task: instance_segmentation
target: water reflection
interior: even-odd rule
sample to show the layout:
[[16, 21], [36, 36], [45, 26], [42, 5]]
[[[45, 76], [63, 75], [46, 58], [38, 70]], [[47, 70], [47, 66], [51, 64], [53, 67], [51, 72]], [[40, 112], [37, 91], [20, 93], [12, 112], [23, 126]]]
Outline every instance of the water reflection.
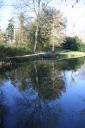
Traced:
[[3, 125], [4, 117], [6, 113], [6, 108], [4, 104], [4, 96], [2, 91], [0, 89], [0, 127], [3, 128], [4, 126]]
[[[85, 104], [82, 99], [85, 99], [84, 91], [85, 87], [83, 85], [81, 88], [81, 84], [84, 85], [84, 78], [85, 80], [84, 73], [85, 69], [84, 62], [84, 58], [79, 58], [81, 59], [73, 59], [65, 61], [61, 61], [57, 62], [53, 60], [34, 61], [32, 62], [20, 64], [15, 68], [16, 67], [12, 67], [9, 69], [4, 69], [4, 71], [1, 70], [0, 79], [0, 128], [53, 128], [60, 128], [69, 127], [73, 128], [79, 126], [77, 127], [83, 128], [85, 125], [84, 126], [84, 121], [82, 115], [84, 116], [84, 112], [85, 108]], [[71, 122], [74, 121], [74, 123]]]

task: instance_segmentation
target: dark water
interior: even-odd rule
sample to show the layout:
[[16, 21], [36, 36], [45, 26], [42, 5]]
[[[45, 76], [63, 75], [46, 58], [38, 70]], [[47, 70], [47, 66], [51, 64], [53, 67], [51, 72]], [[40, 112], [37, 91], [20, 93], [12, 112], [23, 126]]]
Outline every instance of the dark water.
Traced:
[[85, 58], [80, 58], [82, 59], [73, 59], [62, 61], [57, 62], [52, 60], [37, 61], [20, 64], [19, 64], [15, 67], [11, 67], [8, 69], [0, 70], [0, 128], [85, 128], [85, 64], [84, 62]]

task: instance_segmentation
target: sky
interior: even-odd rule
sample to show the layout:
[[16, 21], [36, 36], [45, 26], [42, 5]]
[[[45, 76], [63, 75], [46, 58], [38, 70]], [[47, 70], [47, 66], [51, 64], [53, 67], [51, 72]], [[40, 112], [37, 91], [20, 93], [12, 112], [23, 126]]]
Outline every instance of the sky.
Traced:
[[[85, 28], [85, 4], [82, 4], [85, 2], [82, 0], [82, 2], [78, 4], [75, 4], [74, 0], [67, 0], [70, 2], [66, 3], [63, 2], [61, 6], [61, 3], [59, 1], [55, 0], [53, 0], [50, 4], [50, 6], [52, 6], [56, 8], [56, 9], [60, 9], [60, 10], [67, 19], [67, 26], [66, 31], [67, 35], [78, 35], [83, 38], [84, 38]], [[0, 10], [0, 21], [1, 29], [4, 30], [5, 30], [6, 26], [7, 28], [8, 20], [13, 16], [14, 8], [11, 6], [3, 6]], [[3, 0], [5, 4], [6, 5], [10, 5], [14, 3], [16, 1], [14, 0]], [[73, 7], [72, 9], [72, 5], [76, 5]]]
[[[56, 0], [53, 0], [53, 4], [52, 4], [55, 8], [55, 5], [59, 4], [58, 5], [58, 7], [56, 5], [56, 9], [57, 8], [59, 8], [63, 14], [65, 18], [66, 16], [67, 20], [67, 23], [66, 34], [70, 36], [72, 36], [77, 35], [81, 37], [79, 38], [82, 38], [85, 42], [85, 6], [84, 2], [85, 2], [84, 0], [81, 1], [81, 3], [75, 4], [75, 2], [71, 2], [74, 0], [71, 0], [70, 5], [68, 1], [67, 6], [66, 5], [64, 2], [62, 5], [58, 3], [57, 2]], [[74, 5], [74, 7], [71, 6]]]
[[[12, 6], [9, 6], [12, 4], [13, 0], [3, 0], [3, 1], [6, 6], [2, 6], [0, 9], [0, 26], [2, 30], [6, 28], [8, 23], [8, 21], [12, 16], [14, 10]], [[8, 6], [7, 7], [7, 5], [8, 5]]]

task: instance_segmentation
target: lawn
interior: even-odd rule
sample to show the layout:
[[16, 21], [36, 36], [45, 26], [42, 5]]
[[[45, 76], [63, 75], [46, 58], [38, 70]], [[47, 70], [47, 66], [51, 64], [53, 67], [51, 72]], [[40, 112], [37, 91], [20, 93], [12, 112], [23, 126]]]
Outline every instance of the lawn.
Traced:
[[85, 52], [72, 51], [62, 50], [64, 51], [57, 51], [56, 53], [56, 57], [57, 55], [60, 59], [64, 59], [75, 58], [84, 57], [85, 56]]

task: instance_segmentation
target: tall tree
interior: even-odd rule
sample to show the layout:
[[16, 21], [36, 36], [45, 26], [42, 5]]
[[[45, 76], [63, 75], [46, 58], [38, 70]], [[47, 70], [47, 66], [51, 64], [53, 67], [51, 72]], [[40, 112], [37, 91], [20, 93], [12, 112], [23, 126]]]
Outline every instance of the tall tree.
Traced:
[[[40, 12], [41, 12], [43, 8], [44, 7], [42, 6], [47, 7], [52, 0], [21, 0], [20, 4], [21, 3], [20, 7], [21, 6], [24, 10], [24, 6], [26, 11], [26, 8], [30, 10], [31, 12], [32, 10], [34, 14], [35, 12], [36, 20], [37, 18], [36, 23], [35, 35], [34, 46], [34, 51], [35, 53], [38, 42], [39, 26], [39, 20]], [[22, 7], [22, 5], [23, 5], [23, 6]]]
[[21, 13], [18, 18], [19, 20], [19, 28], [16, 34], [16, 40], [17, 46], [24, 47], [28, 46], [27, 45], [27, 34], [25, 24], [25, 18], [23, 13]]
[[[27, 17], [29, 17], [29, 13], [32, 12], [33, 12], [33, 15], [36, 16], [36, 22], [35, 29], [36, 27], [35, 31], [34, 46], [34, 52], [35, 52], [37, 47], [39, 34], [40, 30], [39, 32], [39, 22], [40, 14], [42, 11], [44, 6], [44, 8], [46, 8], [52, 0], [21, 0], [19, 6], [20, 8], [21, 6], [21, 12], [25, 12], [26, 15], [27, 13]], [[69, 2], [71, 1], [68, 0], [58, 0], [56, 1], [61, 1], [61, 3], [66, 2], [64, 3]], [[75, 3], [77, 3], [81, 0], [74, 0]], [[62, 34], [59, 33], [59, 37], [60, 35], [62, 38]], [[54, 50], [54, 45], [52, 50], [53, 52]], [[58, 39], [59, 41], [60, 39], [61, 38]], [[54, 24], [53, 27], [54, 29]], [[53, 45], [55, 44], [54, 42]], [[54, 17], [53, 19], [55, 19]], [[58, 35], [58, 31], [57, 34]], [[58, 36], [56, 37], [58, 38]]]
[[[41, 48], [45, 48], [49, 46], [52, 46], [52, 50], [54, 53], [54, 48], [55, 46], [59, 46], [63, 41], [64, 39], [64, 35], [62, 31], [65, 27], [65, 20], [61, 14], [60, 12], [53, 8], [43, 8], [43, 9], [39, 16], [38, 27], [38, 34], [37, 39], [38, 43], [37, 47], [38, 45], [38, 49], [41, 45]], [[30, 33], [31, 33], [29, 38], [31, 38], [31, 42], [34, 43], [35, 34], [36, 26], [36, 21], [35, 21], [31, 28]]]
[[6, 32], [8, 40], [10, 43], [14, 40], [14, 22], [12, 17], [9, 21], [8, 26], [6, 29]]

